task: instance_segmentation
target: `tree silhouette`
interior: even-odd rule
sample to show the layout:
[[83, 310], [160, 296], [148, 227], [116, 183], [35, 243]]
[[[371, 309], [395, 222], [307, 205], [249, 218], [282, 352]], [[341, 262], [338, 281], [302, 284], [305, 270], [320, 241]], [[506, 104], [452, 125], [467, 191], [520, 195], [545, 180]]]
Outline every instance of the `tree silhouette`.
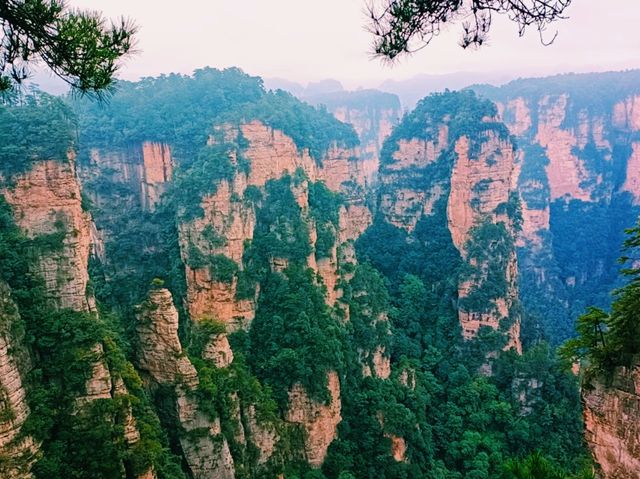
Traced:
[[133, 50], [136, 27], [129, 21], [121, 18], [117, 23], [109, 22], [98, 13], [70, 9], [63, 0], [2, 0], [0, 4], [0, 23], [2, 30], [0, 41], [0, 93], [12, 90], [31, 75], [34, 64], [42, 64], [77, 90], [84, 93], [101, 93], [111, 86], [121, 58]]
[[392, 60], [400, 55], [414, 52], [429, 44], [440, 32], [443, 26], [462, 21], [462, 37], [460, 43], [461, 47], [480, 46], [486, 42], [494, 14], [505, 15], [518, 25], [518, 33], [522, 37], [527, 27], [534, 25], [540, 34], [541, 41], [546, 44], [553, 42], [557, 33], [547, 40], [544, 39], [544, 33], [550, 24], [564, 17], [564, 13], [572, 0], [379, 0], [371, 0], [368, 9], [370, 19], [369, 30], [374, 36], [374, 51], [376, 55]]

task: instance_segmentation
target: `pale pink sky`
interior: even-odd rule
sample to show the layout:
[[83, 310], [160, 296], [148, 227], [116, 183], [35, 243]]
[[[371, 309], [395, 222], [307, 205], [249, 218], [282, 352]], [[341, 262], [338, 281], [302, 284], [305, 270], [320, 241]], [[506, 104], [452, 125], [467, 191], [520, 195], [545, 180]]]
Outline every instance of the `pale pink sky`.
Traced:
[[142, 76], [173, 72], [190, 73], [193, 69], [205, 66], [222, 68], [236, 65], [249, 73], [269, 77], [280, 77], [302, 82], [332, 77], [340, 80], [348, 87], [375, 86], [385, 79], [405, 79], [421, 73], [436, 74], [464, 71], [494, 71], [533, 75], [564, 71], [597, 71], [640, 67], [640, 2], [636, 0], [575, 0], [567, 11], [570, 18], [556, 24], [560, 34], [551, 47], [541, 46], [536, 31], [532, 29], [524, 38], [517, 38], [516, 25], [496, 17], [489, 45], [477, 51], [465, 51], [458, 47], [459, 26], [452, 27], [425, 49], [391, 67], [369, 57], [370, 38], [365, 29], [364, 0], [125, 0], [69, 0], [71, 6], [101, 11], [110, 18], [122, 15], [134, 19], [140, 28], [138, 46], [141, 52], [127, 61], [121, 72], [123, 78], [134, 80]]

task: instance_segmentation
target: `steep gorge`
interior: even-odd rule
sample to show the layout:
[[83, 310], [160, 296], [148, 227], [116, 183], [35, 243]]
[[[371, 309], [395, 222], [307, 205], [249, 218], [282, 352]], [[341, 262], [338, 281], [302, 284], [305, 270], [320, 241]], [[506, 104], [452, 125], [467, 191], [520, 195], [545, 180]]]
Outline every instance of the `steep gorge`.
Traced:
[[[542, 320], [542, 333], [552, 341], [561, 341], [573, 334], [573, 322], [590, 305], [608, 308], [613, 300], [610, 291], [623, 285], [617, 264], [625, 229], [634, 226], [638, 217], [638, 188], [637, 139], [640, 126], [638, 119], [640, 95], [638, 71], [562, 76], [545, 79], [516, 81], [499, 88], [476, 88], [482, 93], [496, 101], [502, 117], [520, 146], [518, 189], [522, 198], [523, 226], [518, 245], [523, 300], [526, 311]], [[637, 380], [632, 361], [631, 366], [589, 379], [583, 386], [584, 417], [587, 441], [604, 478], [638, 478]], [[525, 336], [538, 335], [525, 323]]]
[[[429, 256], [440, 249], [449, 253], [452, 263], [448, 266], [452, 272], [459, 268], [459, 276], [450, 275], [457, 284], [458, 316], [464, 339], [471, 339], [477, 336], [482, 327], [504, 332], [507, 339], [504, 347], [520, 351], [517, 270], [514, 241], [518, 226], [518, 201], [515, 186], [516, 166], [514, 148], [505, 127], [496, 120], [492, 103], [477, 101], [473, 95], [457, 94], [444, 94], [426, 98], [398, 127], [385, 145], [380, 173], [379, 218], [408, 235], [405, 241], [420, 244]], [[436, 242], [436, 231], [442, 236]]]
[[553, 342], [561, 342], [572, 335], [574, 320], [589, 305], [608, 306], [611, 300], [609, 292], [619, 285], [616, 262], [624, 236], [624, 229], [633, 226], [638, 215], [635, 159], [637, 124], [634, 102], [640, 92], [637, 86], [638, 72], [629, 72], [563, 76], [515, 81], [500, 88], [476, 87], [476, 91], [495, 101], [505, 123], [516, 137], [520, 150], [518, 161], [518, 187], [522, 200], [522, 233], [519, 238], [518, 253], [520, 259], [521, 289], [526, 310], [537, 317], [543, 326], [543, 333]]
[[[496, 477], [506, 459], [539, 449], [573, 470], [581, 453], [574, 379], [560, 371], [548, 350], [522, 351], [519, 336], [520, 313], [516, 280], [515, 237], [519, 222], [514, 176], [519, 171], [513, 144], [493, 105], [468, 93], [448, 93], [428, 98], [381, 143], [397, 110], [393, 106], [371, 119], [350, 110], [360, 141], [351, 127], [281, 92], [265, 92], [259, 80], [236, 71], [204, 69], [190, 77], [171, 76], [125, 85], [107, 109], [82, 102], [72, 103], [80, 118], [80, 144], [66, 143], [59, 153], [31, 161], [18, 175], [3, 169], [4, 193], [22, 247], [43, 247], [30, 264], [34, 275], [42, 277], [43, 318], [39, 322], [23, 300], [17, 305], [27, 330], [25, 342], [33, 363], [19, 359], [21, 334], [0, 334], [17, 345], [0, 357], [11, 379], [9, 399], [19, 414], [5, 423], [10, 435], [22, 427], [23, 416], [42, 419], [38, 385], [66, 384], [48, 400], [67, 406], [41, 438], [40, 453], [30, 463], [31, 443], [17, 443], [27, 455], [21, 466], [37, 478], [89, 474], [95, 477], [181, 478], [318, 477], [448, 477], [452, 473]], [[20, 284], [9, 274], [10, 297], [23, 298]], [[46, 380], [28, 385], [29, 370], [44, 371]], [[83, 359], [76, 368], [64, 368], [77, 353]], [[520, 434], [517, 441], [503, 433], [513, 429]], [[535, 391], [520, 391], [522, 385], [536, 384]], [[82, 193], [75, 174], [75, 148]], [[20, 405], [23, 384], [28, 405]], [[550, 410], [559, 420], [545, 423]], [[379, 173], [371, 172], [380, 155]]]

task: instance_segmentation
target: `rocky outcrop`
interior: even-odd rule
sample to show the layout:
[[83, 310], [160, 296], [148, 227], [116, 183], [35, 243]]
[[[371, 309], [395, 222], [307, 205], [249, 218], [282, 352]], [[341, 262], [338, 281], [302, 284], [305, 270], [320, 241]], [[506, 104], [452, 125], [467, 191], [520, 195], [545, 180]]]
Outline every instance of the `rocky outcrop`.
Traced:
[[[17, 176], [13, 186], [4, 190], [3, 194], [13, 209], [15, 222], [25, 234], [39, 245], [34, 273], [44, 279], [45, 293], [51, 304], [59, 309], [67, 308], [75, 311], [95, 314], [95, 298], [87, 288], [91, 233], [91, 217], [82, 207], [80, 187], [75, 168], [75, 155], [71, 153], [66, 161], [54, 160], [36, 162], [29, 171]], [[86, 383], [86, 394], [78, 398], [79, 405], [92, 399], [112, 398], [112, 379], [106, 363], [102, 344], [96, 344], [92, 351], [96, 359], [92, 367], [92, 374]]]
[[360, 140], [361, 147], [359, 156], [362, 167], [359, 178], [368, 186], [373, 185], [377, 178], [380, 154], [384, 142], [400, 119], [402, 115], [400, 102], [397, 96], [384, 92], [373, 90], [361, 90], [350, 92], [338, 92], [313, 96], [306, 99], [312, 103], [325, 106], [339, 121], [352, 125]]
[[223, 436], [219, 418], [212, 418], [202, 410], [195, 393], [199, 383], [197, 372], [183, 350], [178, 337], [178, 313], [174, 305], [171, 294], [167, 289], [157, 288], [150, 291], [146, 301], [138, 307], [137, 316], [138, 322], [136, 328], [139, 340], [138, 363], [139, 368], [150, 377], [155, 385], [173, 385], [176, 398], [175, 408], [179, 426], [185, 431], [180, 436], [180, 443], [184, 457], [194, 478], [199, 479], [218, 477], [222, 479], [234, 479], [234, 464], [227, 439]]
[[[170, 145], [163, 143], [146, 141], [126, 149], [117, 149], [111, 150], [94, 148], [89, 150], [87, 161], [82, 163], [79, 172], [84, 190], [101, 212], [114, 214], [109, 210], [108, 205], [113, 206], [114, 201], [125, 207], [139, 206], [146, 210], [154, 210], [172, 177], [174, 165]], [[110, 188], [104, 187], [111, 184]]]
[[279, 437], [274, 425], [258, 421], [256, 410], [254, 405], [250, 405], [246, 410], [246, 429], [253, 444], [257, 447], [259, 454], [257, 460], [258, 465], [265, 464], [275, 452]]
[[595, 380], [583, 389], [584, 418], [587, 442], [595, 460], [599, 466], [604, 479], [640, 479], [640, 362], [636, 361], [632, 368], [618, 368], [614, 373], [611, 384], [607, 386], [600, 380]]
[[[500, 330], [506, 320], [511, 325], [505, 330], [507, 341], [505, 348], [520, 350], [517, 282], [517, 263], [514, 244], [517, 229], [516, 212], [518, 200], [515, 186], [518, 169], [513, 146], [505, 127], [497, 123], [490, 104], [462, 94], [452, 94], [450, 101], [457, 95], [461, 109], [468, 109], [477, 115], [476, 128], [467, 132], [459, 127], [456, 121], [457, 111], [444, 111], [438, 102], [446, 100], [447, 94], [431, 98], [399, 126], [398, 131], [394, 134], [392, 148], [385, 147], [388, 156], [383, 159], [380, 176], [379, 210], [385, 221], [409, 233], [410, 242], [423, 241], [413, 237], [418, 224], [429, 219], [434, 225], [445, 223], [452, 242], [467, 266], [459, 281], [458, 294], [458, 314], [465, 340], [474, 338], [482, 327]], [[498, 296], [473, 301], [488, 281], [507, 284]], [[523, 118], [524, 105], [520, 105], [520, 124], [523, 129], [526, 123]], [[487, 228], [492, 230], [492, 240], [488, 239]], [[496, 244], [504, 246], [498, 255]], [[495, 249], [492, 254], [480, 252]], [[421, 132], [415, 125], [424, 125]], [[404, 132], [405, 122], [410, 134]], [[447, 207], [443, 215], [443, 203]], [[466, 110], [461, 115], [471, 114]]]
[[640, 131], [640, 95], [631, 95], [626, 98], [620, 100], [613, 106], [612, 121], [613, 126], [617, 128], [633, 131]]
[[334, 116], [339, 120], [345, 123], [351, 124], [361, 140], [361, 155], [364, 159], [362, 173], [362, 177], [369, 186], [375, 182], [379, 166], [379, 161], [380, 151], [385, 140], [390, 134], [393, 128], [397, 123], [401, 115], [399, 108], [388, 108], [380, 110], [376, 110], [369, 109], [363, 110], [344, 106], [335, 108], [333, 111]]
[[363, 363], [363, 376], [368, 377], [373, 376], [382, 379], [386, 379], [390, 377], [391, 373], [391, 366], [390, 357], [387, 355], [384, 347], [379, 345], [371, 354], [365, 354], [365, 358], [361, 358], [361, 362]]
[[[561, 342], [572, 334], [576, 316], [581, 313], [584, 305], [597, 301], [597, 306], [608, 307], [608, 292], [619, 286], [615, 261], [619, 253], [618, 246], [625, 239], [622, 231], [635, 223], [640, 203], [640, 151], [636, 140], [640, 125], [640, 97], [634, 72], [627, 72], [531, 80], [521, 80], [496, 89], [490, 87], [483, 92], [496, 102], [502, 119], [516, 137], [520, 151], [518, 161], [518, 187], [522, 200], [522, 227], [518, 245], [522, 297], [526, 309], [543, 318], [543, 328], [554, 342]], [[574, 241], [575, 232], [580, 232], [580, 241]], [[620, 88], [610, 89], [610, 84], [619, 84]], [[571, 241], [572, 249], [564, 247]]]
[[581, 184], [589, 178], [584, 162], [573, 153], [573, 149], [577, 146], [578, 142], [575, 134], [560, 127], [564, 121], [567, 104], [567, 95], [561, 95], [555, 98], [547, 96], [541, 99], [539, 106], [539, 117], [537, 141], [546, 151], [549, 162], [546, 168], [550, 191], [550, 200], [566, 197], [585, 200], [590, 200], [590, 191]]
[[30, 470], [37, 457], [39, 445], [32, 438], [21, 433], [23, 426], [29, 415], [24, 379], [31, 366], [31, 362], [27, 352], [23, 345], [23, 338], [18, 335], [19, 328], [17, 324], [20, 320], [16, 306], [11, 299], [8, 286], [0, 281], [0, 476], [9, 479], [27, 479], [32, 477]]
[[166, 189], [167, 184], [172, 178], [173, 165], [170, 148], [167, 144], [148, 142], [142, 143], [142, 164], [141, 199], [143, 208], [153, 210], [159, 201], [161, 196]]
[[139, 340], [138, 363], [139, 367], [150, 375], [157, 384], [168, 384], [181, 383], [193, 388], [197, 383], [197, 372], [185, 354], [178, 338], [178, 312], [175, 307], [171, 293], [166, 288], [159, 288], [150, 290], [146, 302], [138, 307], [136, 329]]
[[[469, 256], [467, 249], [472, 238], [472, 231], [482, 223], [502, 224], [511, 238], [515, 238], [513, 222], [508, 213], [507, 205], [513, 202], [514, 149], [511, 142], [501, 139], [494, 132], [488, 132], [478, 149], [477, 155], [471, 155], [468, 137], [461, 137], [455, 144], [456, 160], [451, 174], [447, 213], [449, 229], [454, 244], [465, 260], [482, 273], [471, 279], [465, 279], [459, 284], [458, 295], [459, 299], [463, 300], [484, 286], [487, 279], [485, 271], [490, 269], [489, 263], [498, 260], [495, 254], [481, 262], [476, 256]], [[495, 330], [499, 330], [501, 320], [508, 319], [513, 306], [517, 299], [517, 261], [512, 244], [501, 267], [507, 285], [504, 296], [492, 299], [492, 304], [489, 310], [477, 311], [463, 307], [459, 307], [459, 318], [465, 339], [472, 339], [477, 335], [481, 327], [489, 327]], [[521, 348], [519, 337], [519, 318], [512, 318], [512, 325], [509, 330], [506, 349], [514, 348], [520, 352]]]
[[[280, 131], [271, 128], [258, 121], [242, 124], [238, 129], [223, 127], [224, 135], [231, 139], [241, 134], [248, 146], [241, 153], [250, 163], [249, 173], [237, 172], [232, 180], [222, 180], [216, 186], [216, 192], [202, 198], [203, 217], [180, 224], [180, 242], [187, 275], [187, 304], [191, 318], [215, 318], [225, 323], [227, 330], [247, 329], [254, 316], [258, 291], [248, 298], [237, 298], [237, 277], [223, 281], [213, 277], [210, 268], [193, 264], [189, 254], [195, 249], [207, 255], [221, 255], [231, 260], [242, 270], [246, 244], [252, 240], [256, 223], [255, 203], [243, 200], [248, 187], [263, 189], [267, 182], [302, 170], [309, 181], [323, 181], [331, 191], [343, 193], [347, 201], [340, 211], [339, 242], [348, 241], [360, 235], [371, 222], [371, 214], [364, 203], [362, 165], [354, 151], [332, 146], [320, 161], [313, 160], [306, 149], [301, 152], [292, 139]], [[308, 263], [323, 279], [328, 291], [327, 302], [333, 305], [340, 293], [335, 290], [338, 279], [338, 261], [335, 252], [328, 258], [309, 257]], [[308, 211], [308, 184], [304, 180], [293, 192], [310, 227], [314, 244], [315, 225]], [[273, 258], [272, 269], [280, 269], [287, 263], [281, 258]], [[237, 153], [232, 153], [232, 164], [237, 162]]]
[[211, 361], [217, 368], [221, 368], [229, 366], [233, 361], [234, 356], [228, 340], [226, 334], [219, 334], [211, 337], [205, 346], [202, 353], [203, 358]]
[[626, 170], [625, 181], [621, 189], [628, 192], [632, 195], [634, 204], [640, 204], [640, 142], [635, 141], [631, 143], [631, 154], [628, 160]]
[[329, 446], [336, 436], [337, 426], [341, 420], [340, 382], [337, 373], [330, 371], [327, 375], [327, 388], [330, 396], [327, 404], [320, 403], [311, 399], [303, 387], [299, 384], [294, 385], [289, 394], [289, 408], [285, 419], [289, 422], [301, 424], [305, 432], [305, 452], [308, 463], [313, 467], [320, 467], [324, 461]]
[[511, 187], [514, 170], [514, 155], [513, 146], [510, 142], [500, 139], [490, 131], [485, 141], [481, 142], [479, 154], [475, 155], [470, 154], [469, 138], [461, 137], [455, 144], [456, 159], [451, 174], [451, 191], [448, 199], [447, 214], [449, 227], [454, 245], [464, 254], [471, 231], [480, 221], [488, 219], [495, 223], [499, 222], [510, 223], [506, 211], [499, 211], [498, 207], [509, 202], [512, 191]]
[[407, 444], [405, 439], [389, 432], [385, 431], [385, 414], [380, 410], [377, 414], [377, 419], [383, 431], [383, 434], [385, 438], [389, 439], [390, 443], [390, 453], [393, 458], [396, 462], [408, 462], [406, 455], [407, 451]]
[[393, 458], [396, 462], [407, 462], [406, 455], [407, 447], [406, 442], [404, 438], [389, 434], [387, 436], [391, 442], [391, 454]]
[[199, 479], [217, 478], [224, 479], [235, 479], [235, 468], [228, 442], [222, 434], [219, 418], [212, 419], [202, 412], [195, 398], [179, 390], [177, 402], [177, 412], [179, 422], [184, 431], [180, 441], [185, 459], [194, 478]]
[[60, 308], [68, 308], [78, 311], [91, 311], [95, 309], [94, 298], [87, 293], [88, 271], [88, 262], [90, 250], [90, 215], [82, 210], [80, 188], [76, 177], [74, 157], [70, 157], [69, 161], [43, 161], [35, 163], [31, 169], [15, 178], [15, 185], [2, 192], [13, 210], [16, 223], [29, 238], [42, 238], [44, 246], [43, 252], [38, 259], [37, 273], [43, 277], [48, 298]]
[[422, 217], [431, 215], [435, 204], [445, 192], [445, 187], [439, 183], [428, 184], [428, 188], [410, 188], [401, 186], [407, 183], [407, 177], [413, 176], [412, 170], [423, 169], [434, 163], [449, 144], [448, 129], [446, 125], [441, 125], [438, 130], [438, 135], [429, 139], [402, 139], [397, 142], [397, 147], [392, 156], [393, 161], [385, 166], [384, 173], [380, 179], [382, 186], [379, 204], [379, 209], [389, 223], [406, 230], [410, 232], [414, 230], [417, 223]]

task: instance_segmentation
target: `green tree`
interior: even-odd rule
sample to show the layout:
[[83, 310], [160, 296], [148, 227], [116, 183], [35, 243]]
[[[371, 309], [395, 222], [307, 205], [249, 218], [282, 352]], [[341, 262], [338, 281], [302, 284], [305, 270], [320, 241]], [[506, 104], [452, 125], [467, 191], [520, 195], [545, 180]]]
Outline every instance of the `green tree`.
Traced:
[[622, 270], [622, 275], [631, 279], [625, 286], [615, 291], [615, 299], [609, 314], [598, 308], [591, 307], [586, 314], [582, 315], [578, 320], [577, 328], [578, 336], [567, 341], [559, 352], [568, 360], [587, 359], [590, 372], [610, 372], [617, 366], [629, 366], [640, 352], [640, 322], [637, 315], [640, 310], [640, 268], [635, 267], [633, 260], [637, 255], [637, 251], [640, 246], [640, 221], [637, 226], [625, 231], [629, 236], [624, 244], [625, 251], [628, 255], [621, 258], [620, 263], [632, 262], [633, 266]]
[[609, 319], [609, 315], [600, 308], [590, 307], [587, 312], [578, 318], [576, 329], [578, 336], [567, 341], [559, 350], [560, 355], [571, 362], [579, 360], [586, 359], [593, 364], [601, 364], [605, 359], [607, 355], [605, 333]]
[[[371, 3], [368, 9], [370, 19], [369, 30], [374, 36], [374, 50], [377, 55], [391, 60], [400, 55], [414, 52], [430, 43], [433, 38], [439, 34], [443, 27], [465, 18], [469, 19], [462, 22], [462, 36], [460, 44], [464, 49], [470, 46], [480, 46], [486, 42], [494, 14], [504, 15], [517, 24], [520, 37], [524, 34], [526, 27], [533, 25], [537, 28], [544, 44], [543, 33], [550, 24], [562, 18], [572, 0], [472, 0], [468, 2], [461, 0], [383, 0]], [[547, 44], [556, 39], [554, 35]]]
[[6, 92], [12, 90], [30, 75], [32, 64], [43, 63], [56, 75], [83, 93], [99, 93], [112, 86], [120, 58], [132, 52], [136, 27], [129, 21], [121, 18], [117, 23], [109, 22], [98, 13], [70, 9], [64, 0], [7, 0], [0, 3], [0, 21], [2, 25], [3, 35], [0, 41], [0, 91]]

